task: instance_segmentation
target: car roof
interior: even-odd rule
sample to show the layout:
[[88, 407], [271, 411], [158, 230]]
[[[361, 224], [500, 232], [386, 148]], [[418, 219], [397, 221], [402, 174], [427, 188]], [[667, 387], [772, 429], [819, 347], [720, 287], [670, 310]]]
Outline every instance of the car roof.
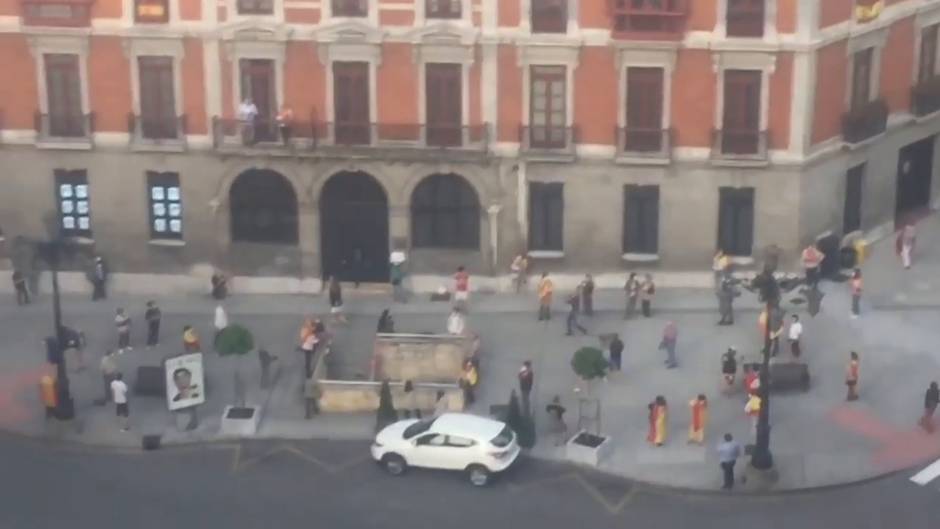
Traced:
[[446, 413], [435, 419], [429, 431], [431, 432], [457, 436], [478, 440], [487, 441], [491, 440], [506, 427], [505, 423], [484, 417], [461, 413]]

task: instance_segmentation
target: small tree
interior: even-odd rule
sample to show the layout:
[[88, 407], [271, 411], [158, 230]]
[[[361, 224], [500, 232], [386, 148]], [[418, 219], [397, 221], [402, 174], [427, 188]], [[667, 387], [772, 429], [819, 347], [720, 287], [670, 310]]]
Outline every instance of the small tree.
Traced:
[[579, 349], [575, 352], [571, 362], [572, 368], [578, 377], [586, 381], [606, 376], [609, 367], [609, 363], [600, 349], [589, 347], [584, 347]]
[[[218, 335], [215, 341], [215, 347], [220, 356], [242, 356], [248, 353], [254, 349], [254, 341], [251, 332], [246, 328], [240, 325], [234, 324], [223, 329]], [[234, 375], [234, 384], [235, 402], [237, 406], [245, 407], [245, 385], [240, 370], [236, 367]]]
[[506, 421], [507, 425], [516, 433], [519, 445], [523, 448], [531, 448], [535, 443], [535, 434], [534, 423], [531, 416], [524, 415], [521, 410], [518, 398], [515, 390], [512, 389], [507, 410]]
[[375, 432], [377, 432], [398, 420], [397, 412], [394, 407], [389, 383], [387, 379], [382, 382], [379, 395], [379, 406], [377, 412]]

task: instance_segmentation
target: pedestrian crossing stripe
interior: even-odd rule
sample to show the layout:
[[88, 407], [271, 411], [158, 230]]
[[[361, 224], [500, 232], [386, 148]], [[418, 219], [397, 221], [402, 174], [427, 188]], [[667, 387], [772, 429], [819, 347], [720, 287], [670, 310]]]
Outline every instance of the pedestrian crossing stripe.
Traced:
[[940, 476], [940, 460], [937, 460], [910, 478], [910, 480], [919, 485], [923, 486]]

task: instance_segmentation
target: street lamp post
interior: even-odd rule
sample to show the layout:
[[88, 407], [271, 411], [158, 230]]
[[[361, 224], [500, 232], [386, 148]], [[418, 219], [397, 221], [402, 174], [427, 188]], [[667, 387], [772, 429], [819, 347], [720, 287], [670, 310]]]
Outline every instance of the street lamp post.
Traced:
[[74, 418], [74, 403], [71, 396], [64, 352], [68, 337], [62, 324], [61, 305], [58, 278], [58, 271], [61, 257], [65, 244], [60, 238], [54, 238], [48, 241], [37, 242], [37, 248], [39, 253], [49, 266], [51, 274], [53, 302], [53, 313], [54, 333], [53, 340], [47, 343], [47, 347], [55, 348], [51, 352], [57, 368], [57, 376], [56, 380], [57, 398], [56, 417], [61, 420], [69, 420]]
[[755, 278], [754, 285], [758, 290], [762, 299], [765, 303], [766, 316], [764, 328], [764, 345], [762, 366], [759, 376], [760, 385], [759, 390], [760, 408], [756, 432], [756, 438], [750, 464], [757, 470], [770, 470], [773, 466], [773, 458], [770, 448], [770, 435], [769, 412], [770, 407], [769, 370], [772, 343], [771, 330], [778, 309], [779, 295], [779, 287], [774, 277], [772, 267], [766, 267], [762, 273]]

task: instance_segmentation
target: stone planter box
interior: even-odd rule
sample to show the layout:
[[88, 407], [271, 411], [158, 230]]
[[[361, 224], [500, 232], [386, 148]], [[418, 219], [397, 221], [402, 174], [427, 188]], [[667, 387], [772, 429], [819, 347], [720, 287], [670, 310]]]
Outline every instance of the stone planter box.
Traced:
[[250, 406], [241, 407], [231, 406], [227, 406], [224, 410], [221, 425], [220, 432], [223, 436], [242, 437], [248, 437], [253, 436], [257, 433], [261, 415], [261, 408]]
[[582, 430], [574, 435], [566, 444], [566, 459], [576, 463], [597, 467], [601, 461], [612, 453], [613, 449], [612, 439], [608, 436], [598, 436]]

